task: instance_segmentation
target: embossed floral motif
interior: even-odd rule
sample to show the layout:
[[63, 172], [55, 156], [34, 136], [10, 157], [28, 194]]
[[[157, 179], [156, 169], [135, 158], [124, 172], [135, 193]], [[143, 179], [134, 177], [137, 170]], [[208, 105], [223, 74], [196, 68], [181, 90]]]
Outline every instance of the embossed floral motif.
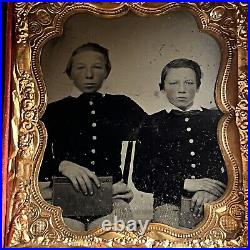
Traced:
[[47, 8], [49, 12], [53, 13], [57, 13], [62, 10], [65, 4], [64, 2], [56, 2], [52, 4], [49, 4], [49, 6]]
[[225, 238], [225, 233], [219, 228], [215, 228], [213, 229], [209, 232], [208, 239], [212, 240], [213, 242], [217, 240], [224, 240]]
[[239, 94], [240, 100], [238, 104], [237, 103], [236, 112], [236, 123], [239, 129], [240, 136], [241, 140], [240, 141], [241, 147], [241, 151], [243, 155], [244, 159], [248, 160], [248, 87], [247, 83], [248, 81], [247, 77], [246, 70], [241, 72], [238, 79], [239, 90], [240, 96]]
[[210, 18], [211, 16], [212, 20], [217, 21], [221, 20], [223, 17], [225, 13], [225, 7], [221, 6], [217, 6], [219, 7], [215, 7], [210, 13]]
[[221, 226], [225, 231], [230, 233], [235, 231], [238, 227], [238, 224], [236, 220], [232, 217], [228, 215], [225, 215], [220, 218], [220, 224]]
[[232, 216], [239, 220], [243, 218], [245, 213], [244, 211], [244, 207], [241, 205], [235, 204], [231, 206], [229, 212], [231, 215]]
[[34, 137], [34, 130], [38, 120], [38, 115], [37, 108], [35, 104], [35, 84], [31, 75], [24, 71], [20, 75], [18, 79], [20, 95], [21, 101], [20, 99], [22, 109], [21, 112], [20, 131], [18, 144], [20, 149], [19, 153], [19, 157], [31, 159], [34, 153], [34, 148], [32, 144]]
[[36, 13], [37, 19], [41, 24], [46, 25], [50, 24], [51, 22], [51, 17], [48, 11], [47, 11], [43, 9], [39, 10]]
[[247, 46], [248, 22], [248, 15], [247, 17], [248, 11], [247, 6], [243, 5], [239, 5], [239, 7], [237, 11], [237, 15], [238, 29], [238, 46], [241, 47], [242, 47], [247, 50]]
[[16, 22], [16, 29], [17, 43], [20, 44], [26, 44], [28, 40], [29, 35], [28, 30], [28, 24], [27, 20], [28, 14], [30, 10], [33, 6], [37, 4], [38, 3], [24, 3], [20, 2], [15, 4]]
[[29, 35], [28, 34], [28, 28], [27, 23], [23, 20], [18, 19], [17, 26], [18, 26], [17, 29], [18, 30], [17, 35], [17, 43], [26, 43]]
[[37, 35], [41, 33], [43, 31], [42, 26], [41, 24], [36, 21], [32, 21], [29, 26], [29, 30], [32, 37], [32, 35]]
[[[236, 21], [231, 15], [230, 17], [226, 17], [223, 21], [223, 27], [226, 28], [230, 28], [234, 26], [235, 24], [236, 26]], [[234, 33], [235, 35], [235, 32]]]
[[38, 205], [32, 204], [30, 206], [30, 211], [28, 217], [29, 215], [29, 220], [32, 221], [36, 220], [38, 218], [39, 214], [39, 212], [40, 212], [38, 207], [36, 206]]
[[22, 177], [18, 175], [15, 177], [16, 185], [16, 189], [13, 195], [14, 197], [14, 203], [12, 211], [12, 221], [10, 229], [8, 233], [8, 238], [9, 244], [14, 245], [12, 246], [17, 245], [21, 243], [22, 242], [28, 242], [30, 241], [30, 237], [28, 231], [28, 219], [29, 199], [30, 189], [26, 182], [21, 180], [20, 177]]
[[43, 234], [48, 227], [48, 223], [47, 220], [43, 219], [39, 219], [35, 221], [34, 221], [30, 227], [30, 230], [32, 234], [36, 236], [40, 236], [43, 235]]

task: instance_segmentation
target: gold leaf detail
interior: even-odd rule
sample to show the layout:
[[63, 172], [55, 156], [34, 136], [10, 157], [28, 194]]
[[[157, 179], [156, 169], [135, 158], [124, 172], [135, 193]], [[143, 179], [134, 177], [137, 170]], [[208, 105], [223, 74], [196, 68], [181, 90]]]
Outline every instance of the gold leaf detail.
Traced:
[[227, 232], [231, 232], [229, 233], [236, 231], [238, 228], [238, 224], [236, 220], [230, 216], [226, 215], [221, 217], [219, 223], [220, 221], [221, 228], [222, 228]]

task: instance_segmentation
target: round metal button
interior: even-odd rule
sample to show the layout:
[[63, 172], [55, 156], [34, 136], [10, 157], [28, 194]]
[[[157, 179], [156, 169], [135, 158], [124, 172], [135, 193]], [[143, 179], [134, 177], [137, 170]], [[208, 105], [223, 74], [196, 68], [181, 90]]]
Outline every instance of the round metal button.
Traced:
[[194, 168], [196, 167], [196, 164], [191, 164], [191, 167]]
[[189, 127], [186, 129], [189, 133], [191, 130], [191, 128]]
[[89, 105], [92, 106], [94, 104], [93, 101], [89, 101]]
[[196, 177], [195, 176], [191, 176], [191, 179], [195, 179]]
[[95, 114], [95, 110], [92, 110], [91, 113], [92, 114], [94, 115]]
[[189, 120], [190, 119], [186, 117], [184, 120], [186, 121], [184, 122], [188, 122]]
[[96, 123], [92, 123], [92, 127], [96, 127], [98, 125]]
[[194, 156], [195, 154], [194, 150], [193, 152], [192, 150], [190, 153], [191, 156]]
[[92, 136], [92, 140], [97, 140], [97, 136]]
[[95, 165], [95, 161], [91, 161], [91, 165]]
[[93, 149], [91, 151], [94, 155], [96, 151], [97, 150]]
[[195, 141], [193, 139], [189, 139], [189, 143], [193, 143]]

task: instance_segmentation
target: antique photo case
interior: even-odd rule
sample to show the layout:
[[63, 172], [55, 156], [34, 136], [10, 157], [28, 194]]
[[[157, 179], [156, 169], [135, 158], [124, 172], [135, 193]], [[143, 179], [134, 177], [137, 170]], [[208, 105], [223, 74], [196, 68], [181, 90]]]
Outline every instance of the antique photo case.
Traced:
[[[14, 56], [11, 81], [13, 110], [11, 125], [12, 139], [9, 143], [11, 151], [9, 163], [9, 189], [6, 246], [29, 247], [47, 246], [60, 247], [92, 246], [97, 247], [137, 246], [174, 247], [203, 247], [246, 246], [247, 240], [247, 64], [246, 4], [237, 3], [15, 3], [12, 8], [15, 23], [14, 44]], [[115, 225], [118, 219], [128, 225], [135, 221], [136, 231], [126, 227], [122, 232], [113, 227], [107, 231], [103, 226], [105, 221]], [[139, 227], [145, 224], [145, 232]]]

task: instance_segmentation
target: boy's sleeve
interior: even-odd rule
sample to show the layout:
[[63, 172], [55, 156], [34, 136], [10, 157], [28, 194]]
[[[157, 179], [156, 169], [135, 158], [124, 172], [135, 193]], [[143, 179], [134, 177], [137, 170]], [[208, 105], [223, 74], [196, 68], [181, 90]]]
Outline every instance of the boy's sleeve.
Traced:
[[134, 141], [136, 140], [138, 136], [139, 128], [142, 122], [147, 115], [139, 105], [128, 97], [124, 96], [123, 97], [121, 112], [123, 112], [123, 118], [124, 120], [122, 121], [123, 125], [124, 140], [129, 141]]
[[56, 156], [53, 149], [54, 147], [55, 140], [56, 130], [58, 130], [57, 125], [57, 116], [58, 112], [54, 106], [53, 103], [52, 105], [48, 105], [48, 106], [41, 120], [44, 124], [46, 128], [48, 137], [47, 139], [47, 143], [44, 154], [39, 174], [39, 181], [51, 181], [53, 175], [60, 175], [59, 172], [59, 167], [60, 161]]
[[154, 147], [153, 145], [154, 141], [152, 129], [149, 119], [145, 118], [143, 122], [140, 127], [137, 141], [136, 142], [134, 160], [134, 164], [132, 178], [134, 184], [136, 188], [140, 191], [151, 193], [153, 192], [155, 183], [154, 173], [155, 171], [154, 166], [152, 166], [152, 161], [155, 156], [154, 153]]

